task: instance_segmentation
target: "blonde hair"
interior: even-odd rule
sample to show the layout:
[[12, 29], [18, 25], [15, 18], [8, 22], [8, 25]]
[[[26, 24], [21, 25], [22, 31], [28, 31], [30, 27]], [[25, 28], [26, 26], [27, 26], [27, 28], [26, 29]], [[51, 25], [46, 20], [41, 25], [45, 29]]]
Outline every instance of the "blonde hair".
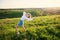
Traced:
[[29, 13], [27, 13], [27, 17], [30, 18], [33, 16]]

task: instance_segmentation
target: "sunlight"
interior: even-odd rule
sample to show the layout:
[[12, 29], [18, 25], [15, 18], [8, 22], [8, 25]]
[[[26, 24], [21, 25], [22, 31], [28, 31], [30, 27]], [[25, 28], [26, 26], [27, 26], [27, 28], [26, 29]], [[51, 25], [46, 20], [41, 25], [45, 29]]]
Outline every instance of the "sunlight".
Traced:
[[59, 3], [60, 5], [60, 0], [0, 0], [0, 8], [38, 8], [51, 7], [60, 7]]

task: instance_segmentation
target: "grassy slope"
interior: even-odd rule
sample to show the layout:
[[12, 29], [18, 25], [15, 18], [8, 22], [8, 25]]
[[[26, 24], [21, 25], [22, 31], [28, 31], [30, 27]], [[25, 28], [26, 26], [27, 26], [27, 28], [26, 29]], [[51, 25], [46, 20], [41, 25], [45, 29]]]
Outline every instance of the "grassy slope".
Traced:
[[60, 15], [53, 15], [51, 16], [44, 16], [36, 17], [36, 19], [31, 21], [32, 22], [25, 21], [25, 26], [28, 31], [29, 32], [24, 32], [24, 30], [20, 27], [19, 29], [21, 34], [18, 36], [16, 36], [15, 31], [15, 26], [18, 22], [20, 18], [12, 18], [4, 19], [0, 19], [0, 40], [5, 40], [3, 39], [8, 40], [22, 40], [22, 39], [26, 40], [24, 39], [29, 40], [59, 40], [60, 34], [60, 30], [59, 32], [60, 28]]

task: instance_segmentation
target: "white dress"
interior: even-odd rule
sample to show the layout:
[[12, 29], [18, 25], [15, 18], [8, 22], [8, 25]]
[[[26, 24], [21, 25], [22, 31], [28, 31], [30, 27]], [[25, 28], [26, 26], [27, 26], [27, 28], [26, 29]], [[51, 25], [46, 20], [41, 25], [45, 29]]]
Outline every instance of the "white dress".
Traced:
[[30, 21], [34, 19], [32, 18], [30, 18], [26, 17], [26, 12], [23, 12], [23, 17], [22, 15], [21, 20], [25, 21], [24, 20]]

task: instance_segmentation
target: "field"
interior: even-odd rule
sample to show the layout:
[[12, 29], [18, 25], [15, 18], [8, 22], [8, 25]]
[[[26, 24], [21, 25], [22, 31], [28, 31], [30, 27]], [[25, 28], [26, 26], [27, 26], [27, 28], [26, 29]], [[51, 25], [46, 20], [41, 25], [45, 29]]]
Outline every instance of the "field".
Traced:
[[26, 32], [21, 28], [23, 27], [19, 27], [20, 34], [18, 35], [16, 35], [16, 32], [15, 27], [18, 22], [19, 22], [20, 18], [10, 18], [0, 19], [0, 40], [60, 40], [60, 15], [52, 15], [48, 16], [39, 16], [34, 19], [35, 20], [29, 21], [25, 21], [24, 24], [25, 22], [25, 26], [27, 30], [27, 32]]

